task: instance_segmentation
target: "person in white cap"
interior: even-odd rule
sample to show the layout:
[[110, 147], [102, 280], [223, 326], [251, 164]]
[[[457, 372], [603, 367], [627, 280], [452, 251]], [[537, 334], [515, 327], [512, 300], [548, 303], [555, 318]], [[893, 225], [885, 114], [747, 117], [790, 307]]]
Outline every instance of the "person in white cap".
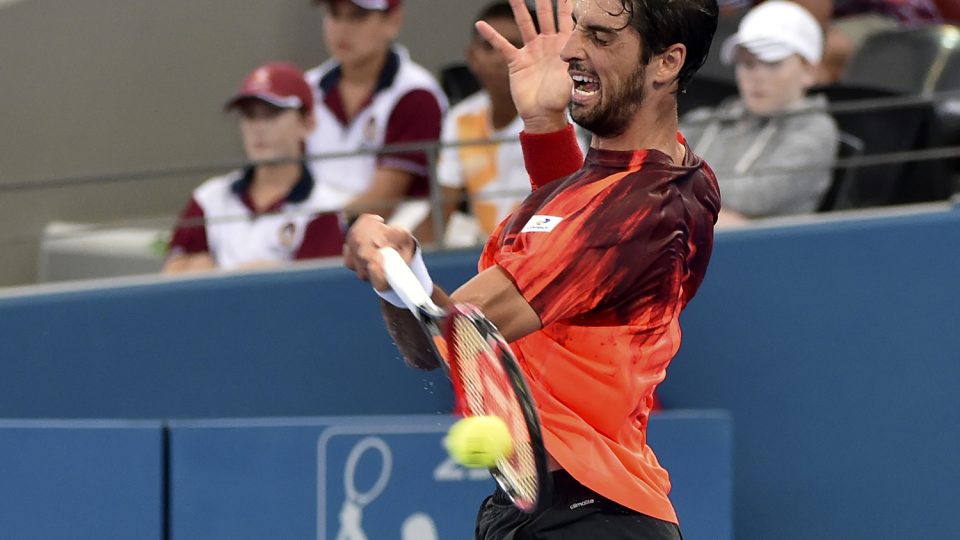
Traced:
[[342, 253], [343, 236], [338, 216], [332, 213], [318, 213], [324, 202], [309, 170], [302, 161], [306, 136], [314, 129], [313, 97], [301, 71], [295, 66], [285, 63], [269, 63], [256, 68], [245, 79], [240, 88], [226, 104], [226, 109], [239, 111], [240, 133], [247, 158], [256, 164], [208, 180], [195, 190], [182, 214], [170, 241], [164, 269], [165, 273], [272, 266], [293, 260], [337, 256]]
[[719, 225], [732, 225], [754, 218], [815, 212], [830, 185], [837, 147], [838, 131], [834, 119], [825, 111], [826, 101], [822, 96], [807, 97], [806, 92], [815, 82], [818, 66], [823, 53], [823, 31], [815, 18], [799, 4], [783, 0], [771, 0], [752, 9], [742, 20], [737, 32], [723, 43], [721, 57], [725, 62], [735, 64], [739, 96], [726, 101], [716, 108], [694, 110], [682, 119], [681, 130], [695, 151], [711, 163], [719, 180], [723, 205]]
[[[318, 127], [308, 140], [308, 155], [347, 153], [381, 148], [386, 145], [421, 143], [438, 140], [447, 101], [440, 86], [428, 71], [411, 60], [406, 49], [395, 42], [403, 24], [403, 4], [401, 0], [313, 0], [323, 8], [323, 37], [331, 59], [307, 72], [307, 79], [313, 90]], [[311, 160], [311, 168], [333, 208], [346, 210], [348, 217], [364, 210], [390, 216], [400, 198], [425, 198], [429, 193], [428, 153], [393, 151], [339, 158]], [[411, 223], [419, 222], [419, 218], [412, 218]]]

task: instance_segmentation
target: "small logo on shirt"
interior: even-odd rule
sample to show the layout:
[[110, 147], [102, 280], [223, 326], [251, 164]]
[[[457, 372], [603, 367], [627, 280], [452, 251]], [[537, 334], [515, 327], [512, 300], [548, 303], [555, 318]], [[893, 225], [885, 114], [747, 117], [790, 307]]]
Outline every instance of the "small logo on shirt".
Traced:
[[596, 503], [595, 502], [595, 500], [591, 498], [592, 499], [587, 499], [577, 503], [571, 504], [569, 508], [572, 510]]
[[292, 222], [288, 222], [279, 230], [279, 240], [281, 245], [286, 248], [291, 248], [294, 244], [296, 236], [296, 225]]
[[362, 135], [364, 141], [362, 142], [369, 144], [376, 144], [378, 131], [376, 118], [371, 115], [366, 121], [363, 128]]
[[538, 215], [534, 215], [521, 230], [521, 233], [536, 232], [552, 232], [563, 219], [561, 217]]

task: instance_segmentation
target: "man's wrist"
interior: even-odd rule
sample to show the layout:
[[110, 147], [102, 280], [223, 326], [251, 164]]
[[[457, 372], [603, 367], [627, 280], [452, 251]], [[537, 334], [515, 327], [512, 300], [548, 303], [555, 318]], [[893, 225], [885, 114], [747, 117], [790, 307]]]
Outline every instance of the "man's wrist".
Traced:
[[567, 124], [562, 129], [547, 133], [532, 134], [524, 131], [520, 133], [521, 148], [523, 153], [525, 167], [530, 179], [532, 189], [536, 189], [559, 178], [572, 174], [583, 165], [583, 158], [582, 153], [578, 145], [573, 126]]
[[[425, 265], [419, 243], [416, 243], [414, 254], [409, 264], [410, 268], [413, 272], [422, 287], [428, 294], [432, 296], [434, 285], [431, 277]], [[407, 307], [399, 295], [391, 289], [380, 291], [375, 289], [375, 291], [382, 299], [396, 307], [403, 308]]]
[[523, 122], [524, 126], [523, 131], [529, 134], [540, 134], [551, 133], [565, 130], [568, 125], [566, 116], [562, 112], [555, 115], [546, 115], [527, 118], [523, 118]]

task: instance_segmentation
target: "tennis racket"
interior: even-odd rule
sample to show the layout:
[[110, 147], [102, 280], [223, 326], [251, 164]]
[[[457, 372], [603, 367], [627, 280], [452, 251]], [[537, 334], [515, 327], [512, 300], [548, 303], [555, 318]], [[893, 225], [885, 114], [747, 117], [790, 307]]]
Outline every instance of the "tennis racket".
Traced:
[[457, 304], [446, 310], [439, 308], [432, 300], [398, 252], [391, 248], [380, 248], [385, 275], [392, 288], [418, 320], [421, 326], [434, 345], [435, 351], [452, 382], [455, 398], [455, 413], [464, 416], [495, 415], [506, 423], [513, 439], [514, 451], [508, 456], [498, 460], [490, 472], [516, 507], [525, 512], [534, 512], [545, 491], [548, 479], [545, 452], [537, 413], [528, 388], [513, 353], [494, 325], [476, 308], [467, 304]]

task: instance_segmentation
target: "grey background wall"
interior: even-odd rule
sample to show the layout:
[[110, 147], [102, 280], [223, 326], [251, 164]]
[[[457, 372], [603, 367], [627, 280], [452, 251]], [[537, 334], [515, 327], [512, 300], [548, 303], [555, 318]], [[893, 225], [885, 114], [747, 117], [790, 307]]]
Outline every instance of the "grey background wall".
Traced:
[[[327, 58], [320, 33], [321, 11], [308, 0], [71, 0], [0, 1], [0, 254], [0, 286], [34, 281], [40, 233], [48, 221], [114, 222], [150, 218], [164, 225], [180, 210], [193, 186], [222, 168], [161, 176], [147, 175], [138, 181], [84, 184], [70, 183], [56, 189], [37, 189], [39, 180], [83, 175], [95, 180], [107, 173], [161, 170], [179, 166], [240, 161], [242, 156], [233, 119], [222, 114], [220, 106], [251, 67], [268, 60], [286, 59], [308, 68]], [[484, 2], [467, 0], [409, 0], [406, 5], [407, 25], [401, 38], [416, 58], [433, 71], [459, 57], [469, 37], [470, 21]], [[13, 184], [32, 186], [28, 190], [12, 189]]]

